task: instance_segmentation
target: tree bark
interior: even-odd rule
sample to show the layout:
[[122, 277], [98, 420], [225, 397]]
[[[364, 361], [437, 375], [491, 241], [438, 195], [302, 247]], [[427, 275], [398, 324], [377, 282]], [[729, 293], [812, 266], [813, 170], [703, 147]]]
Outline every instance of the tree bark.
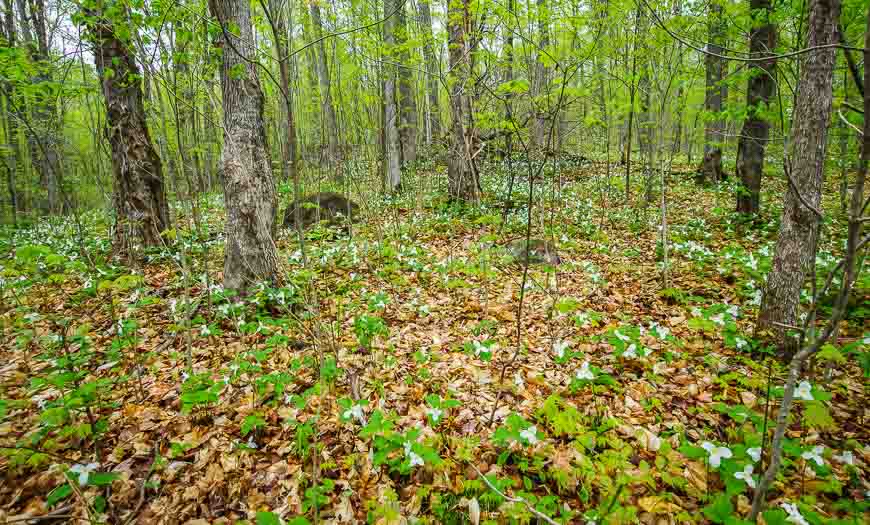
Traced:
[[[752, 74], [748, 80], [747, 95], [747, 115], [739, 138], [736, 167], [737, 175], [743, 185], [737, 196], [737, 211], [744, 214], [757, 215], [760, 208], [760, 192], [763, 173], [765, 148], [768, 140], [770, 125], [764, 115], [775, 86], [776, 58], [769, 58], [766, 62], [751, 62]], [[776, 44], [776, 29], [771, 20], [771, 0], [750, 0], [750, 8], [755, 21], [750, 37], [750, 53], [752, 57], [758, 58], [772, 55]]]
[[114, 250], [125, 253], [134, 239], [146, 246], [159, 246], [163, 244], [161, 233], [170, 227], [169, 211], [164, 188], [161, 162], [154, 147], [146, 122], [140, 73], [128, 43], [120, 37], [114, 24], [119, 23], [105, 17], [101, 10], [87, 9], [83, 12], [88, 39], [95, 45], [94, 57], [103, 92], [106, 108], [107, 133], [111, 149], [114, 178], [114, 204], [118, 222], [113, 239]]
[[[267, 0], [267, 12], [273, 35], [274, 44], [279, 65], [281, 98], [284, 106], [285, 126], [285, 140], [283, 150], [282, 174], [285, 181], [294, 181], [294, 187], [298, 186], [297, 175], [298, 171], [296, 130], [293, 106], [293, 94], [290, 88], [290, 68], [287, 42], [288, 38], [286, 14], [283, 3], [276, 0]], [[295, 195], [294, 200], [298, 200], [301, 195]]]
[[435, 52], [435, 42], [433, 37], [431, 13], [429, 0], [420, 0], [418, 4], [420, 22], [425, 40], [423, 51], [426, 64], [427, 77], [426, 84], [428, 100], [427, 117], [427, 132], [426, 139], [428, 146], [441, 138], [441, 123], [439, 97], [439, 80], [440, 74], [438, 64], [439, 62]]
[[[13, 225], [17, 227], [17, 221], [19, 205], [16, 184], [18, 165], [20, 157], [18, 131], [16, 121], [18, 117], [14, 104], [14, 91], [10, 83], [2, 81], [2, 93], [5, 99], [5, 105], [3, 113], [3, 121], [5, 125], [4, 133], [9, 150], [8, 161], [4, 163], [7, 173], [7, 190], [9, 194]], [[14, 12], [12, 0], [4, 0], [4, 16], [1, 36], [8, 48], [15, 48], [17, 41]]]
[[533, 80], [533, 95], [535, 99], [533, 103], [534, 116], [532, 120], [531, 141], [532, 150], [543, 147], [547, 144], [548, 103], [547, 103], [550, 69], [545, 63], [548, 59], [544, 52], [549, 44], [549, 16], [547, 0], [537, 0], [537, 10], [536, 15], [540, 39]]
[[[31, 157], [40, 174], [41, 181], [47, 190], [48, 208], [53, 215], [68, 212], [64, 203], [62, 184], [63, 175], [60, 159], [56, 101], [52, 94], [51, 88], [44, 88], [51, 79], [49, 48], [45, 17], [46, 13], [44, 0], [29, 0], [27, 7], [24, 0], [18, 0], [18, 5], [23, 25], [28, 25], [28, 30], [21, 33], [25, 36], [25, 44], [33, 66], [33, 73], [31, 77], [31, 84], [38, 89], [33, 89], [33, 112], [34, 124], [27, 136]], [[33, 32], [29, 30], [32, 26]]]
[[[509, 24], [505, 24], [503, 40], [504, 40], [504, 60], [505, 64], [504, 77], [504, 82], [511, 82], [514, 77], [514, 40], [513, 29]], [[513, 144], [513, 129], [508, 129], [504, 131], [504, 150], [502, 158], [508, 157], [512, 154]], [[513, 96], [511, 90], [506, 94], [504, 120], [507, 122], [513, 122]], [[508, 0], [508, 12], [514, 12], [515, 8], [515, 0]]]
[[[791, 180], [784, 199], [784, 207], [771, 269], [768, 275], [757, 324], [757, 331], [771, 331], [782, 354], [791, 358], [800, 343], [797, 338], [789, 334], [788, 326], [796, 326], [801, 289], [815, 260], [819, 220], [817, 213], [821, 199], [827, 144], [827, 133], [832, 110], [832, 81], [836, 48], [829, 47], [807, 53], [801, 70], [793, 122], [790, 158], [786, 158], [786, 174]], [[810, 7], [807, 47], [825, 46], [837, 43], [836, 29], [840, 11], [840, 0], [812, 0]]]
[[[384, 144], [386, 160], [385, 165], [385, 176], [386, 188], [391, 192], [397, 191], [401, 184], [401, 160], [402, 149], [400, 145], [400, 131], [398, 125], [397, 92], [396, 85], [396, 68], [387, 62], [383, 66], [384, 76], [384, 90], [383, 94], [384, 104]], [[384, 42], [387, 54], [391, 54], [396, 44], [396, 35], [397, 23], [395, 15], [389, 16], [395, 9], [395, 2], [400, 0], [385, 0], [384, 5], [385, 20], [384, 25]]]
[[[278, 263], [276, 247], [273, 238], [276, 221], [277, 199], [266, 140], [263, 112], [264, 98], [258, 77], [256, 65], [250, 61], [256, 52], [253, 34], [250, 6], [248, 0], [209, 0], [209, 8], [222, 27], [223, 60], [221, 76], [224, 122], [224, 145], [222, 155], [224, 195], [227, 215], [224, 272], [224, 288], [243, 291], [256, 282], [264, 281], [274, 283], [278, 277]], [[232, 35], [229, 31], [238, 31], [238, 35]]]
[[[724, 62], [721, 58], [706, 53], [705, 58], [706, 81], [705, 98], [705, 110], [707, 117], [705, 128], [705, 135], [704, 150], [705, 162], [701, 171], [701, 177], [717, 183], [722, 172], [721, 163], [721, 145], [724, 138], [724, 124], [719, 114], [722, 110], [723, 91], [721, 83], [723, 78]], [[707, 47], [710, 53], [721, 55], [725, 30], [722, 7], [717, 0], [713, 0], [709, 6], [709, 35], [710, 42]], [[720, 160], [714, 163], [706, 162], [707, 158]], [[714, 151], [719, 150], [718, 156]]]
[[[339, 160], [338, 151], [338, 140], [336, 115], [331, 94], [331, 81], [324, 41], [320, 40], [316, 46], [317, 60], [316, 60], [322, 107], [322, 115], [324, 122], [327, 142], [326, 161], [329, 166], [335, 166]], [[310, 15], [315, 39], [322, 39], [322, 24], [320, 7], [316, 0], [309, 4]]]
[[447, 0], [447, 13], [448, 51], [450, 72], [448, 77], [451, 120], [451, 126], [449, 139], [448, 168], [448, 193], [451, 200], [475, 204], [479, 198], [476, 174], [471, 164], [472, 160], [470, 148], [473, 136], [472, 130], [465, 128], [465, 114], [470, 105], [468, 92], [471, 88], [469, 80], [471, 47], [468, 33], [471, 26], [471, 17], [469, 0]]
[[394, 35], [396, 43], [400, 45], [398, 56], [399, 65], [398, 74], [399, 79], [398, 86], [398, 103], [401, 119], [400, 125], [401, 155], [403, 165], [415, 162], [417, 155], [417, 109], [414, 96], [415, 94], [413, 73], [410, 68], [411, 56], [406, 43], [408, 39], [407, 19], [403, 3], [394, 16], [395, 20]]

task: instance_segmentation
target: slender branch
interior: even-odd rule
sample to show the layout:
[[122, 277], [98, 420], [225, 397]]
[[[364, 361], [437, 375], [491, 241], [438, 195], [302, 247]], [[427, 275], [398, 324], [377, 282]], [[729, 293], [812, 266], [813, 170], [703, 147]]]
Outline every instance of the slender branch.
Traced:
[[508, 496], [499, 490], [489, 481], [487, 477], [480, 472], [476, 465], [469, 463], [469, 464], [491, 490], [509, 502], [516, 503], [521, 503], [534, 515], [539, 519], [551, 525], [558, 525], [560, 524], [536, 509], [526, 500], [524, 498]]

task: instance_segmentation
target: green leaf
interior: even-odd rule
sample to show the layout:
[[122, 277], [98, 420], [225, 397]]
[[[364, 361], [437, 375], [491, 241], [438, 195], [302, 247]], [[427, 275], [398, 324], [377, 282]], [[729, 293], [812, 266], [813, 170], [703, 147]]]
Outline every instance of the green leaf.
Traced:
[[46, 502], [49, 507], [66, 498], [72, 493], [72, 488], [67, 482], [62, 485], [57, 487], [50, 492], [46, 498]]
[[109, 485], [116, 479], [118, 479], [119, 475], [118, 473], [106, 472], [92, 472], [88, 477], [88, 485], [99, 486]]
[[281, 521], [278, 515], [272, 512], [261, 511], [256, 513], [256, 521], [257, 525], [280, 525]]
[[724, 524], [729, 517], [733, 514], [733, 506], [727, 494], [719, 494], [713, 502], [713, 503], [703, 509], [703, 514], [714, 523]]
[[811, 402], [807, 402], [805, 410], [803, 414], [803, 422], [808, 426], [819, 429], [833, 429], [837, 427], [827, 407], [822, 403], [818, 401], [813, 401]]

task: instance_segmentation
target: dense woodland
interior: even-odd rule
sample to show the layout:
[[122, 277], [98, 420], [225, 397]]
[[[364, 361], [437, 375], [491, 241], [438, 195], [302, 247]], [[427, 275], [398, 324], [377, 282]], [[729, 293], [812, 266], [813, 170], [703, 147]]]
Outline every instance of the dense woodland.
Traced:
[[870, 8], [865, 0], [443, 0], [2, 0], [0, 18], [0, 523], [305, 523], [856, 524], [870, 521], [870, 274], [867, 270], [870, 138]]

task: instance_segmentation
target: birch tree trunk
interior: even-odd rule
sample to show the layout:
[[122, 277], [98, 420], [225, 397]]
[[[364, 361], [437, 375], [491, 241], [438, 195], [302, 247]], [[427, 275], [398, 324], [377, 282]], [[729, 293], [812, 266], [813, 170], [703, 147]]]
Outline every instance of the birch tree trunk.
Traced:
[[472, 166], [470, 146], [472, 142], [472, 134], [465, 127], [465, 111], [471, 104], [467, 101], [471, 87], [469, 82], [471, 49], [468, 41], [471, 18], [469, 0], [447, 0], [447, 22], [449, 66], [450, 72], [448, 77], [451, 123], [448, 158], [448, 192], [451, 200], [473, 203], [478, 201], [478, 182]]
[[[797, 351], [799, 340], [790, 334], [788, 327], [797, 325], [801, 289], [815, 260], [819, 222], [821, 218], [817, 215], [821, 198], [827, 146], [827, 133], [832, 111], [832, 81], [836, 49], [828, 47], [807, 53], [801, 70], [794, 114], [790, 154], [786, 157], [786, 174], [792, 181], [784, 198], [784, 207], [771, 269], [768, 275], [757, 324], [757, 331], [771, 331], [782, 354], [790, 358]], [[807, 47], [828, 46], [837, 42], [837, 24], [840, 12], [840, 0], [812, 0], [810, 7]]]
[[[764, 115], [773, 92], [775, 83], [776, 59], [770, 58], [763, 62], [754, 62], [749, 65], [753, 71], [748, 81], [747, 94], [747, 115], [739, 138], [736, 167], [737, 175], [742, 184], [737, 196], [737, 212], [745, 214], [756, 215], [760, 208], [760, 191], [763, 172], [765, 148], [768, 140], [770, 125]], [[771, 0], [750, 0], [750, 9], [755, 20], [750, 37], [750, 53], [752, 57], [758, 58], [772, 55], [776, 44], [776, 29], [770, 18], [771, 12]]]
[[420, 0], [418, 4], [419, 16], [424, 38], [426, 42], [423, 49], [427, 74], [426, 86], [428, 99], [427, 118], [427, 126], [426, 143], [430, 145], [441, 138], [441, 122], [439, 98], [439, 61], [435, 51], [435, 42], [433, 37], [431, 13], [429, 0]]
[[[710, 54], [705, 54], [706, 85], [705, 96], [705, 107], [706, 117], [704, 151], [705, 158], [701, 174], [702, 178], [717, 183], [722, 174], [721, 161], [721, 144], [724, 138], [724, 123], [719, 115], [722, 110], [723, 93], [721, 83], [723, 78], [724, 60]], [[722, 7], [717, 0], [713, 0], [709, 6], [709, 38], [710, 42], [707, 47], [710, 53], [721, 55], [725, 29], [724, 24]]]
[[[156, 152], [146, 123], [140, 72], [128, 42], [118, 35], [115, 24], [126, 22], [108, 19], [102, 10], [88, 9], [83, 11], [87, 37], [95, 45], [94, 57], [106, 107], [107, 134], [111, 149], [114, 178], [114, 204], [118, 222], [113, 239], [115, 252], [127, 252], [130, 242], [137, 241], [146, 246], [160, 246], [163, 241], [160, 233], [170, 227], [169, 211], [164, 188], [161, 162]], [[122, 16], [115, 12], [114, 17]]]
[[[396, 76], [395, 67], [386, 62], [383, 67], [384, 75], [384, 144], [386, 160], [385, 164], [385, 180], [387, 189], [391, 192], [397, 191], [401, 184], [401, 159], [400, 134], [398, 123]], [[395, 15], [391, 16], [396, 7], [395, 2], [402, 0], [385, 0], [384, 5], [385, 20], [384, 25], [384, 42], [387, 53], [391, 53], [396, 43], [395, 33], [397, 24]]]
[[[278, 274], [278, 264], [276, 248], [273, 238], [277, 206], [276, 193], [266, 141], [266, 134], [263, 117], [264, 98], [255, 66], [251, 61], [256, 51], [254, 42], [250, 6], [248, 0], [209, 0], [209, 8], [222, 27], [223, 61], [221, 75], [224, 122], [224, 142], [222, 155], [224, 195], [227, 215], [224, 272], [224, 287], [231, 290], [243, 291], [252, 284], [259, 281], [276, 282]], [[238, 31], [238, 35], [231, 35], [230, 31]]]
[[[324, 121], [327, 142], [326, 159], [329, 166], [335, 166], [339, 158], [338, 153], [338, 140], [336, 115], [331, 94], [331, 79], [327, 59], [324, 41], [320, 40], [315, 47], [317, 55], [316, 64], [321, 96], [322, 112], [322, 117]], [[320, 7], [316, 0], [309, 4], [310, 16], [315, 39], [321, 39], [323, 33]]]

